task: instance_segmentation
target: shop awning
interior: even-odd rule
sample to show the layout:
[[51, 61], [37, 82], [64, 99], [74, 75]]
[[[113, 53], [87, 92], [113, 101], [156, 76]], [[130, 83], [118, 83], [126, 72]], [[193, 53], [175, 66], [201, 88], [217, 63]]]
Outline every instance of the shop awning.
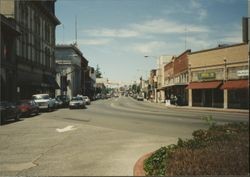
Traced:
[[224, 83], [221, 87], [221, 89], [233, 90], [234, 89], [245, 89], [249, 88], [249, 81], [247, 80], [236, 80], [234, 81], [228, 81]]
[[54, 77], [49, 75], [44, 75], [43, 80], [45, 83], [46, 84], [47, 84], [51, 87], [55, 89], [60, 89], [60, 88]]
[[217, 88], [223, 83], [220, 81], [213, 81], [211, 82], [193, 82], [189, 84], [186, 88], [187, 89], [212, 89]]
[[174, 83], [167, 85], [160, 87], [162, 88], [157, 88], [157, 90], [165, 90], [166, 88], [175, 87], [180, 87], [180, 86], [184, 87], [188, 85], [187, 83]]

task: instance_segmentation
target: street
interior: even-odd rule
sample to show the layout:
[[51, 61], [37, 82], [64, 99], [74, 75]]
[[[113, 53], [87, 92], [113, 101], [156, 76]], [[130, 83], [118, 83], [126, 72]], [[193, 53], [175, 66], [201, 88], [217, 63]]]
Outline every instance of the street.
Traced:
[[85, 109], [76, 109], [70, 110], [66, 108], [56, 110], [52, 112], [44, 112], [36, 116], [25, 118], [18, 122], [12, 122], [0, 127], [0, 176], [7, 176], [95, 176], [129, 176], [133, 175], [133, 167], [136, 161], [144, 154], [158, 149], [163, 146], [176, 143], [179, 137], [184, 139], [192, 137], [192, 131], [202, 128], [207, 128], [208, 124], [201, 118], [210, 114], [217, 123], [223, 123], [235, 121], [240, 121], [249, 122], [248, 118], [249, 114], [243, 113], [222, 112], [210, 111], [179, 109], [169, 109], [163, 105], [135, 100], [129, 97], [120, 97], [94, 101]]

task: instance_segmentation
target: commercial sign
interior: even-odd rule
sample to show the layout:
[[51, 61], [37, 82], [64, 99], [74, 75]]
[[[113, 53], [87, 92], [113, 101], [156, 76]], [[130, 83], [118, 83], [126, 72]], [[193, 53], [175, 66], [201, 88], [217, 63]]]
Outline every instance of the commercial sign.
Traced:
[[240, 70], [238, 71], [237, 72], [237, 76], [248, 76], [249, 75], [249, 71], [247, 70]]
[[216, 73], [214, 72], [204, 72], [202, 73], [198, 73], [198, 78], [199, 80], [206, 79], [215, 79], [216, 77]]

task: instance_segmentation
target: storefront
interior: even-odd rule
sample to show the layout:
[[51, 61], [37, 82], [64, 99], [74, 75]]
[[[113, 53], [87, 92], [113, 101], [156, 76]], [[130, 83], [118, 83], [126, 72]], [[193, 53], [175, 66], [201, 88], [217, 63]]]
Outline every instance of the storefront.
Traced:
[[222, 90], [227, 90], [227, 96], [228, 104], [228, 108], [241, 109], [249, 109], [249, 81], [247, 80], [232, 80], [225, 82], [221, 87]]
[[209, 82], [196, 82], [190, 83], [186, 89], [190, 89], [191, 90], [192, 100], [192, 106], [209, 107], [223, 108], [223, 90], [220, 89], [221, 84], [222, 86], [222, 81], [211, 81]]
[[249, 109], [249, 94], [248, 92], [249, 88], [248, 75], [249, 77], [248, 50], [248, 45], [244, 43], [237, 44], [225, 46], [219, 46], [215, 48], [194, 52], [190, 53], [188, 57], [189, 61], [189, 84], [187, 88], [189, 93], [189, 106], [213, 107], [226, 109], [228, 108], [245, 109]]

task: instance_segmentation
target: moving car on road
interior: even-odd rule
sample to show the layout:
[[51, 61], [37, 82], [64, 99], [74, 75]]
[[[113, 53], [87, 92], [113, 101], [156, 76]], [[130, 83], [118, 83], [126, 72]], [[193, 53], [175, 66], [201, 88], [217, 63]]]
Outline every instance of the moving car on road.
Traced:
[[4, 124], [7, 121], [5, 120], [13, 119], [17, 121], [18, 121], [20, 116], [20, 112], [15, 103], [10, 102], [6, 101], [0, 101], [0, 125]]
[[37, 115], [39, 112], [39, 107], [37, 103], [33, 100], [21, 100], [17, 102], [17, 106], [21, 114], [21, 116], [29, 116], [33, 114]]
[[39, 107], [39, 109], [47, 109], [45, 110], [49, 111], [55, 108], [56, 104], [55, 106], [55, 100], [54, 100], [51, 98], [50, 98], [48, 94], [35, 94], [37, 95], [33, 95], [32, 98], [38, 105]]
[[85, 108], [86, 103], [84, 99], [83, 98], [78, 96], [79, 97], [73, 97], [69, 103], [69, 109], [76, 108]]

